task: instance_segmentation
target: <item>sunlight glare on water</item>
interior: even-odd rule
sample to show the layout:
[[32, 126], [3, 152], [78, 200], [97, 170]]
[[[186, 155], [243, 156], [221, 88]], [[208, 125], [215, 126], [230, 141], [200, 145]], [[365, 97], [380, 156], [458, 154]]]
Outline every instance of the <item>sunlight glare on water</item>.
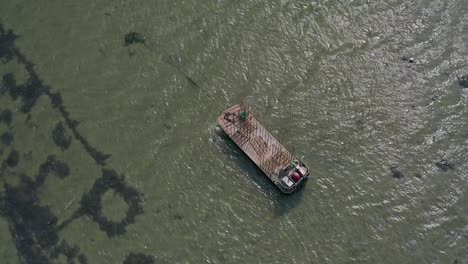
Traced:
[[[0, 263], [272, 263], [468, 263], [468, 21], [466, 1], [269, 1], [93, 1], [73, 2], [2, 1], [0, 12], [0, 160]], [[283, 195], [217, 126], [216, 119], [223, 110], [244, 100], [265, 127], [311, 167], [312, 175], [303, 189], [291, 196]]]

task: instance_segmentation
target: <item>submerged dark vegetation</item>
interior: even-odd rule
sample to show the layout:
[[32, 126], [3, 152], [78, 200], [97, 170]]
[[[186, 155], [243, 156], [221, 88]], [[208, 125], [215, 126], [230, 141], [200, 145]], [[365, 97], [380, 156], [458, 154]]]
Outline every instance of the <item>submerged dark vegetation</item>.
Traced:
[[[84, 135], [78, 130], [78, 121], [74, 120], [66, 109], [60, 92], [53, 92], [52, 88], [44, 83], [35, 70], [34, 65], [15, 45], [15, 40], [19, 37], [11, 30], [7, 30], [0, 23], [0, 60], [4, 65], [14, 59], [24, 68], [27, 74], [27, 82], [18, 84], [13, 73], [7, 73], [2, 76], [0, 90], [0, 97], [9, 96], [11, 100], [20, 102], [19, 114], [27, 114], [27, 122], [31, 122], [31, 113], [40, 97], [47, 97], [55, 111], [59, 112], [61, 117], [57, 122], [55, 127], [50, 133], [51, 139], [62, 152], [66, 151], [74, 141], [81, 145], [83, 149], [101, 169], [102, 174], [96, 180], [91, 189], [82, 196], [80, 206], [74, 213], [72, 217], [59, 225], [57, 216], [46, 206], [40, 205], [39, 192], [45, 181], [49, 177], [57, 177], [62, 180], [71, 176], [69, 165], [58, 157], [52, 154], [45, 158], [35, 175], [27, 175], [13, 170], [20, 165], [23, 159], [31, 159], [30, 151], [19, 151], [13, 147], [15, 139], [11, 126], [16, 114], [12, 109], [0, 109], [0, 123], [8, 130], [0, 136], [0, 153], [1, 157], [0, 184], [4, 186], [0, 194], [0, 216], [8, 222], [11, 237], [18, 252], [19, 261], [26, 263], [52, 263], [61, 256], [65, 257], [68, 263], [89, 263], [88, 258], [77, 245], [73, 245], [58, 236], [58, 232], [77, 219], [87, 214], [109, 238], [125, 234], [127, 226], [134, 223], [136, 216], [144, 213], [142, 203], [143, 194], [127, 184], [124, 176], [120, 176], [113, 170], [105, 167], [106, 161], [110, 156], [101, 152], [91, 145]], [[128, 209], [124, 218], [119, 221], [113, 221], [103, 214], [101, 204], [102, 196], [112, 188], [128, 205]], [[154, 263], [154, 257], [130, 251], [123, 263]], [[4, 178], [12, 175], [19, 178], [19, 183], [14, 186], [8, 183]], [[130, 42], [140, 41], [137, 35]]]

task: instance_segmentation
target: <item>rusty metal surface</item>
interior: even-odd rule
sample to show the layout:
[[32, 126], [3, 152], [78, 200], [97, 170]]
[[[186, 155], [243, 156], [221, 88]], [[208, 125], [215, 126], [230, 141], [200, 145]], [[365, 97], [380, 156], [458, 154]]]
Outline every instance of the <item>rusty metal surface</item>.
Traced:
[[[259, 121], [253, 116], [251, 114], [247, 106], [242, 104], [237, 104], [227, 109], [219, 116], [218, 121], [220, 125], [225, 132], [270, 179], [275, 182], [277, 181], [277, 175], [279, 171], [287, 167], [293, 156]], [[248, 114], [247, 118], [243, 121], [239, 114], [245, 110]]]

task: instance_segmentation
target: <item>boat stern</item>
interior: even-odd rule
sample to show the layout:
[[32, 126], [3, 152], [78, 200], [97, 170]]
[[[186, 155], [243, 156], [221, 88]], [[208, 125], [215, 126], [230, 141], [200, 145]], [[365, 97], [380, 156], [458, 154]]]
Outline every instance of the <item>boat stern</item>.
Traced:
[[303, 185], [310, 175], [309, 168], [305, 163], [298, 159], [293, 159], [290, 164], [290, 166], [286, 167], [278, 176], [278, 180], [277, 185], [283, 193], [289, 194], [295, 191], [299, 186]]

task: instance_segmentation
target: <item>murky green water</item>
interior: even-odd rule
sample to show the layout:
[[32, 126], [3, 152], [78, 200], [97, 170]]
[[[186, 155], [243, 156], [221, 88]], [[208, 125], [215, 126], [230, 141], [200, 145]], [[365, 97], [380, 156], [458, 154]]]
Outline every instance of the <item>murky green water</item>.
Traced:
[[[3, 78], [0, 95], [1, 172], [0, 177], [0, 263], [427, 263], [468, 263], [468, 86], [468, 29], [467, 0], [425, 1], [126, 1], [1, 1], [0, 74]], [[249, 102], [268, 128], [310, 165], [314, 174], [302, 191], [290, 196], [281, 195], [274, 185], [216, 127], [216, 117], [225, 108], [242, 101]], [[125, 36], [133, 31], [138, 38], [125, 42]]]

